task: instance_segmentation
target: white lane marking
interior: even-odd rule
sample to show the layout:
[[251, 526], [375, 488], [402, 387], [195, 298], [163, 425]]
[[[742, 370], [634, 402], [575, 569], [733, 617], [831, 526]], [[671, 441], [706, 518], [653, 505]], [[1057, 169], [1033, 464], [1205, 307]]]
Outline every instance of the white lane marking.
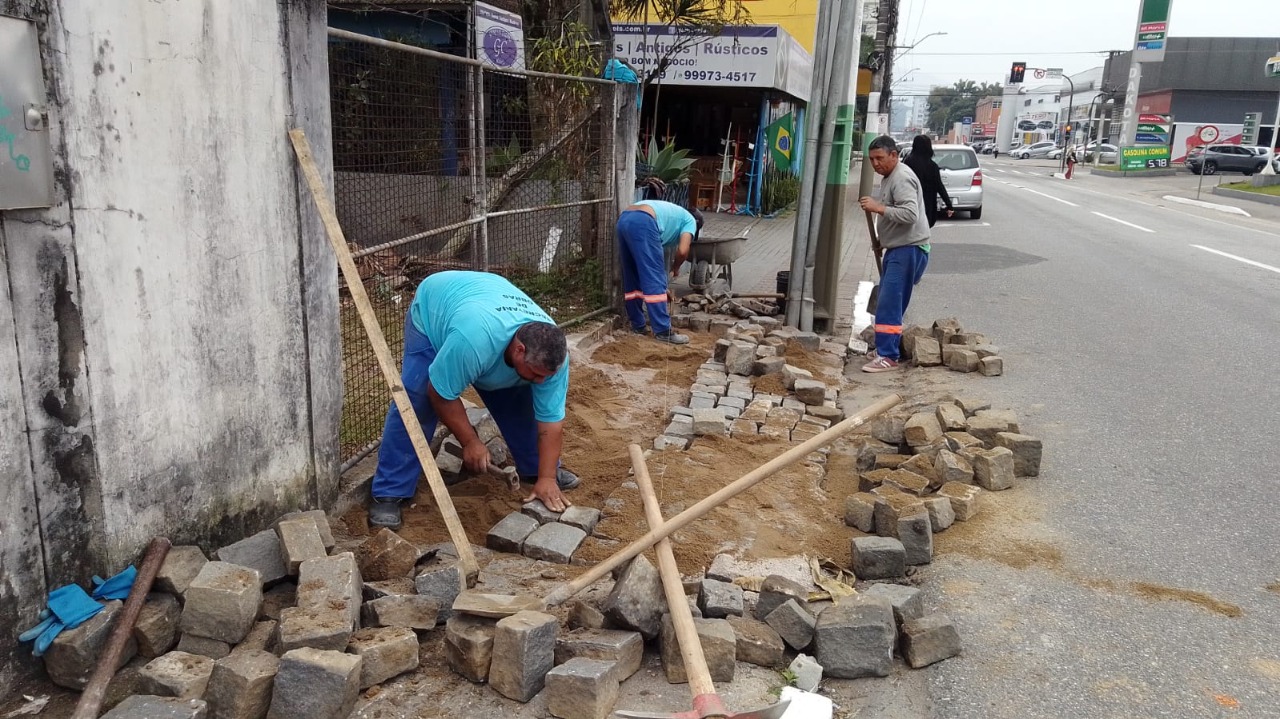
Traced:
[[1020, 171], [1016, 170], [1012, 170], [1009, 172], [1012, 172], [1014, 174], [1023, 175], [1024, 173]]
[[1073, 207], [1077, 207], [1080, 205], [1055, 197], [1051, 195], [1024, 187], [1019, 188], [1035, 194]]
[[946, 227], [987, 227], [992, 226], [987, 222], [982, 222], [978, 223], [970, 222], [940, 222], [935, 225], [935, 228]]
[[1271, 271], [1280, 274], [1280, 268], [1261, 263], [1211, 248], [1199, 245], [1191, 245], [1192, 247], [1225, 257], [1253, 266]]
[[1105, 214], [1099, 212], [1093, 211], [1092, 214], [1145, 232], [1154, 233], [1155, 231]]

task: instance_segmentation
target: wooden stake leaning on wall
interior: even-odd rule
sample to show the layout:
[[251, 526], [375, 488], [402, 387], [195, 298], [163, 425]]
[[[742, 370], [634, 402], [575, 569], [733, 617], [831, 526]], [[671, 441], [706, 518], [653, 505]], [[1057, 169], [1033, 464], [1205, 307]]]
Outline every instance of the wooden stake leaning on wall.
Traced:
[[478, 576], [479, 568], [470, 544], [411, 403], [401, 382], [401, 378], [373, 309], [322, 179], [304, 131], [296, 128], [288, 133], [329, 239], [369, 340], [427, 479], [434, 499], [443, 518], [465, 574], [467, 587], [473, 586]]

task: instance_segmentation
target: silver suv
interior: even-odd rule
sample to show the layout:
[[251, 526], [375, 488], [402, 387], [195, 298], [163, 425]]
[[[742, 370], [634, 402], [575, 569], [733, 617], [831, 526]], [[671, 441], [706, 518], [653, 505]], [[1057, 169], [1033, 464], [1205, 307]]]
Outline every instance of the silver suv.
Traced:
[[1213, 175], [1223, 171], [1241, 172], [1247, 176], [1262, 171], [1266, 163], [1266, 156], [1260, 156], [1249, 148], [1231, 144], [1220, 144], [1193, 148], [1185, 160], [1186, 167], [1195, 174]]

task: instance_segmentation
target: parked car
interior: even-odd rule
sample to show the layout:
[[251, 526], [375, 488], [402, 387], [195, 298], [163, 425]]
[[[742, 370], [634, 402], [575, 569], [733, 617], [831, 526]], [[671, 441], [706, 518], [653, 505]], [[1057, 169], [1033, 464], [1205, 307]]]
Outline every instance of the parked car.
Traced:
[[1266, 158], [1257, 154], [1249, 148], [1228, 144], [1194, 147], [1185, 160], [1186, 167], [1195, 174], [1213, 175], [1224, 171], [1241, 172], [1247, 176], [1262, 171], [1266, 163]]
[[1053, 141], [1045, 141], [1027, 145], [1023, 145], [1009, 153], [1014, 157], [1020, 159], [1027, 159], [1035, 157], [1048, 157], [1053, 150], [1058, 149]]
[[1115, 165], [1119, 163], [1119, 150], [1117, 146], [1105, 143], [1098, 145], [1094, 142], [1087, 152], [1077, 155], [1077, 157], [1083, 157], [1083, 162], [1090, 163], [1094, 162], [1094, 154], [1098, 155], [1097, 160], [1099, 164]]
[[944, 186], [952, 199], [954, 210], [968, 212], [970, 219], [981, 219], [983, 203], [983, 176], [976, 153], [972, 148], [962, 145], [945, 145], [934, 145], [934, 160], [939, 167]]

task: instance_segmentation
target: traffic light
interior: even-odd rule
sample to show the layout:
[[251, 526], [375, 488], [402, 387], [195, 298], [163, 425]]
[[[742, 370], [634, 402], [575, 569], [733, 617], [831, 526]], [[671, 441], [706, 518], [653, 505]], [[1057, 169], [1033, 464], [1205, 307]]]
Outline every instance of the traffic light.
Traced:
[[1064, 132], [1068, 134], [1072, 133], [1073, 127], [1071, 124], [1066, 124], [1064, 127]]
[[1018, 84], [1023, 82], [1027, 65], [1025, 62], [1016, 62], [1012, 64], [1009, 83], [1014, 84]]

